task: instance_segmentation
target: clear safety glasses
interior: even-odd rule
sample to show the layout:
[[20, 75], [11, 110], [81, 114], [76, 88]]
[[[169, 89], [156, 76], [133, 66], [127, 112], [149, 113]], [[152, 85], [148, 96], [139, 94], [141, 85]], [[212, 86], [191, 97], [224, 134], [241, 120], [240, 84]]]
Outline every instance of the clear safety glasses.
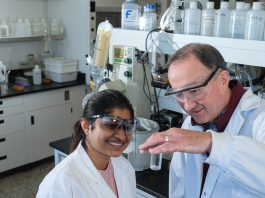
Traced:
[[220, 67], [217, 67], [204, 82], [196, 85], [188, 86], [184, 88], [179, 88], [175, 89], [170, 88], [166, 91], [165, 96], [175, 94], [176, 96], [177, 101], [181, 103], [184, 102], [185, 97], [194, 101], [198, 101], [201, 100], [207, 96], [210, 90], [209, 86], [207, 86], [208, 84], [213, 78], [216, 73]]
[[118, 129], [124, 129], [125, 132], [130, 134], [134, 132], [135, 132], [136, 126], [136, 120], [134, 119], [123, 119], [117, 116], [113, 115], [94, 115], [94, 116], [87, 118], [90, 119], [95, 119], [100, 118], [101, 123], [107, 128], [111, 130], [115, 131]]

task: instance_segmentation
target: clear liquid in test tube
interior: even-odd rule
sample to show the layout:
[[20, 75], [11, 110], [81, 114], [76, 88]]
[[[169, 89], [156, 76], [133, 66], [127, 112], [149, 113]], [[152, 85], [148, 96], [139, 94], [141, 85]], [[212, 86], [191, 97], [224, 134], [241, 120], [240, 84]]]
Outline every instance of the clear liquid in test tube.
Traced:
[[158, 154], [151, 154], [150, 165], [150, 169], [151, 169], [155, 171], [161, 170], [162, 160], [162, 153]]

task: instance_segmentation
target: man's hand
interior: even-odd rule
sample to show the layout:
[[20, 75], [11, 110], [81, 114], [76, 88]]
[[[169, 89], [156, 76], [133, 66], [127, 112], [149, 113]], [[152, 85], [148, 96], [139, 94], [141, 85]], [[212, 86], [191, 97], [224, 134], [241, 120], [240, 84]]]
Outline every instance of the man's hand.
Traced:
[[150, 153], [155, 154], [162, 153], [179, 152], [192, 153], [197, 154], [210, 153], [211, 151], [212, 141], [212, 137], [211, 133], [207, 132], [200, 132], [182, 129], [180, 128], [171, 128], [167, 130], [168, 131], [153, 133], [155, 134], [152, 135], [142, 144], [139, 147], [141, 153], [149, 151]]

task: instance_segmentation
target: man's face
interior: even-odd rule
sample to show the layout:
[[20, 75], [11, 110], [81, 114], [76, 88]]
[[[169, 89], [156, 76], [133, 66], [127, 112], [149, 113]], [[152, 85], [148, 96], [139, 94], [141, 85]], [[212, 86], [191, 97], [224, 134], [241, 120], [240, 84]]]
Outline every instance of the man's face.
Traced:
[[221, 71], [221, 68], [215, 73], [211, 70], [204, 66], [195, 56], [190, 56], [183, 60], [178, 60], [172, 63], [169, 69], [168, 73], [168, 77], [172, 88], [177, 89], [185, 88], [187, 87], [204, 83], [212, 74], [214, 74], [213, 78], [209, 82], [207, 86], [182, 92], [176, 95], [176, 98], [181, 107], [186, 111], [186, 113], [193, 117], [198, 124], [205, 123], [213, 120], [223, 111], [229, 100], [230, 95], [228, 89], [229, 76], [226, 71]]

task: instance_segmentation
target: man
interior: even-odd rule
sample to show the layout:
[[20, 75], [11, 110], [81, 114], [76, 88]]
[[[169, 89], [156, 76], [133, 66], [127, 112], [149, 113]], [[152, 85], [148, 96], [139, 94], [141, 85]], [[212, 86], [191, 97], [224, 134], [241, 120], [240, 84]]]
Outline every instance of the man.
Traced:
[[168, 77], [172, 88], [165, 93], [168, 95], [174, 94], [179, 104], [186, 112], [188, 116], [185, 120], [181, 129], [177, 128], [172, 128], [164, 132], [156, 133], [147, 139], [145, 143], [139, 146], [141, 152], [149, 151], [151, 153], [164, 153], [175, 152], [172, 159], [170, 169], [169, 192], [169, 197], [173, 198], [184, 197], [193, 198], [200, 197], [225, 197], [230, 198], [241, 197], [265, 197], [265, 101], [252, 93], [251, 89], [245, 90], [242, 86], [239, 81], [231, 80], [223, 58], [219, 51], [210, 45], [200, 44], [188, 44], [176, 52], [169, 61]]

